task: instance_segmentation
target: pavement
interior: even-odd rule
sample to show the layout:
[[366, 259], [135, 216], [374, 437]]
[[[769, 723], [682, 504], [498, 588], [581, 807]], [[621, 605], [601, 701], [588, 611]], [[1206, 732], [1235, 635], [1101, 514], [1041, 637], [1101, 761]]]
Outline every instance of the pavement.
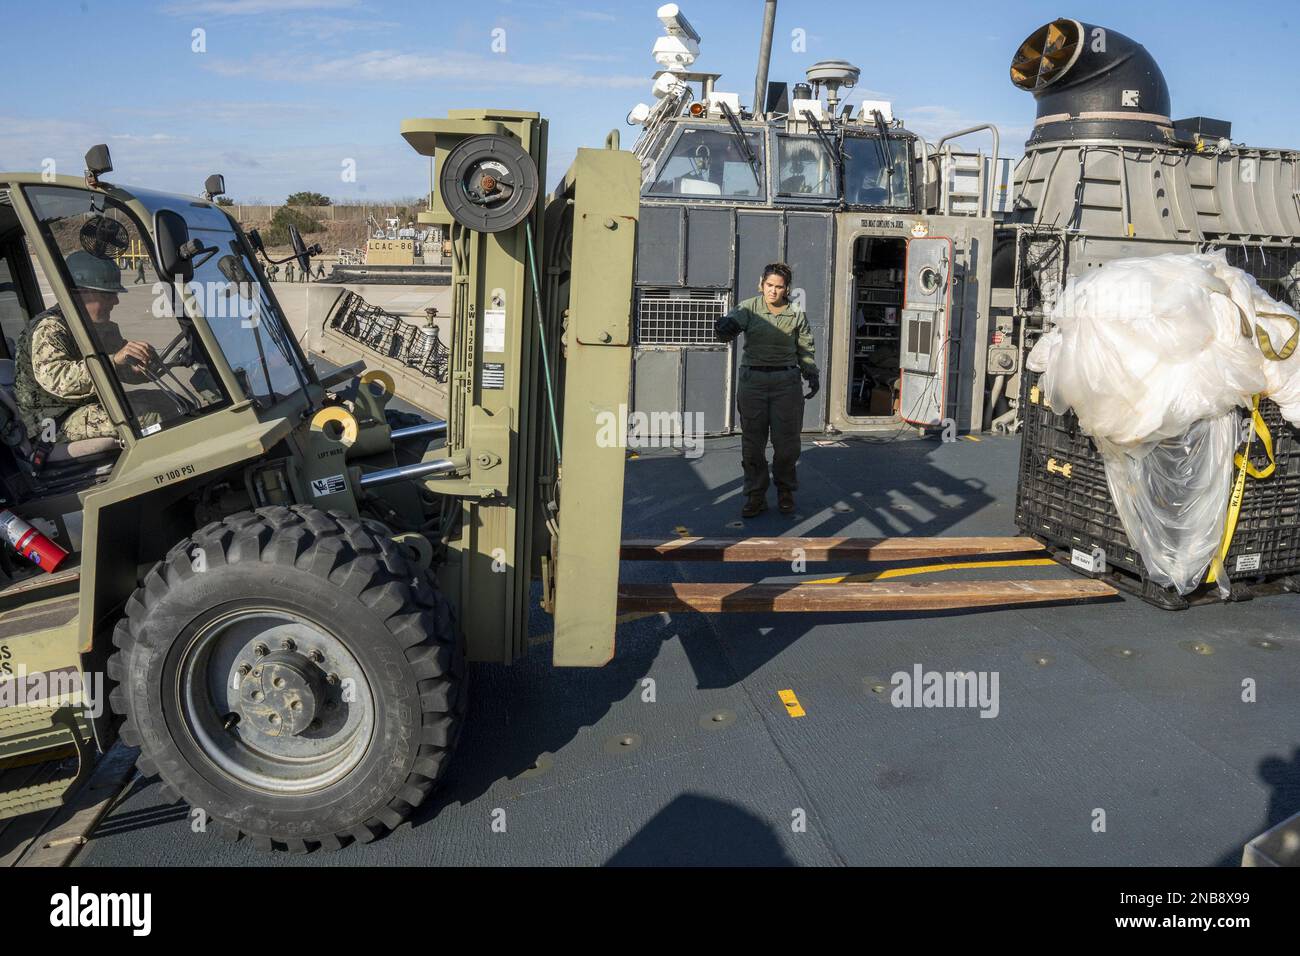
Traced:
[[[1098, 604], [915, 614], [645, 615], [619, 624], [617, 657], [601, 670], [552, 669], [546, 615], [534, 607], [530, 653], [512, 666], [472, 665], [469, 719], [445, 783], [413, 819], [380, 841], [335, 853], [267, 854], [193, 830], [187, 807], [163, 804], [156, 781], [139, 779], [94, 831], [76, 866], [611, 865], [1238, 865], [1244, 842], [1300, 809], [1300, 637], [1293, 625], [1300, 595], [1165, 613], [1127, 595]], [[742, 525], [738, 436], [708, 439], [698, 459], [671, 449], [646, 449], [628, 462], [622, 535], [1013, 535], [1018, 438], [981, 436], [947, 443], [931, 439], [804, 441], [796, 516], [768, 512]], [[782, 565], [624, 562], [628, 581], [814, 580], [882, 570], [866, 565], [815, 564], [799, 575]], [[923, 670], [977, 672], [997, 706], [901, 707], [893, 705], [895, 674], [909, 674]], [[1063, 577], [1070, 571], [1023, 555], [972, 569], [907, 568], [909, 579]]]

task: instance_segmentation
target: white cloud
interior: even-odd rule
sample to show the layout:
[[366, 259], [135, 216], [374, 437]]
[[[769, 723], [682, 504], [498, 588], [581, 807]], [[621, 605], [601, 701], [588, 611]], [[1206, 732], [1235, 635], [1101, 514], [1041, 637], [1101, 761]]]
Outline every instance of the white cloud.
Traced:
[[222, 159], [225, 163], [242, 168], [261, 168], [263, 164], [255, 158], [241, 151], [235, 150], [229, 150], [221, 154]]
[[608, 53], [567, 53], [562, 55], [564, 59], [574, 61], [599, 63], [624, 62], [628, 59], [627, 55]]
[[358, 0], [177, 0], [162, 7], [162, 12], [177, 16], [190, 15], [242, 16], [313, 10], [328, 10], [352, 8], [358, 6]]
[[173, 142], [177, 141], [177, 137], [164, 133], [155, 133], [146, 135], [132, 134], [112, 134], [111, 139], [119, 141], [154, 143]]
[[[1013, 157], [1021, 154], [1024, 143], [1030, 135], [1031, 127], [1023, 123], [999, 121], [989, 117], [970, 117], [955, 109], [940, 105], [923, 105], [901, 108], [895, 106], [895, 115], [902, 119], [906, 128], [922, 135], [933, 146], [936, 140], [953, 132], [983, 123], [993, 123], [998, 129], [1000, 136], [1000, 152], [1003, 157]], [[991, 136], [986, 130], [961, 139], [960, 144], [972, 149], [978, 148], [988, 152], [991, 148]]]
[[200, 110], [192, 104], [123, 106], [110, 107], [109, 112], [114, 115], [147, 122], [151, 125], [193, 124], [199, 122], [208, 127], [234, 126], [240, 129], [279, 129], [295, 125], [315, 125], [323, 121], [346, 120], [346, 114], [340, 108], [312, 102], [292, 102], [204, 101]]
[[[84, 153], [93, 145], [106, 142], [111, 145], [115, 170], [112, 180], [138, 184], [155, 183], [159, 177], [177, 173], [177, 162], [183, 158], [187, 161], [203, 154], [202, 150], [192, 148], [188, 139], [167, 134], [115, 133], [101, 120], [63, 120], [0, 116], [0, 167], [10, 171], [40, 171], [46, 159], [54, 159], [59, 174], [80, 175], [84, 167]], [[193, 192], [209, 169], [197, 177], [187, 168], [182, 174], [184, 181], [192, 181], [187, 191]], [[169, 183], [162, 183], [160, 188], [175, 188]]]
[[569, 11], [568, 15], [580, 20], [603, 22], [616, 22], [617, 18], [612, 14], [603, 11], [583, 10]]
[[305, 36], [320, 40], [334, 39], [361, 33], [388, 32], [400, 29], [400, 24], [394, 21], [356, 19], [323, 15], [291, 18], [286, 25], [286, 29], [289, 34], [295, 36]]
[[[206, 175], [224, 170], [231, 196], [240, 202], [259, 197], [278, 202], [295, 190], [310, 189], [341, 198], [385, 200], [394, 195], [415, 195], [427, 188], [428, 161], [400, 143], [385, 142], [368, 145], [327, 141], [312, 137], [276, 147], [204, 128], [209, 138], [163, 140], [131, 134], [113, 134], [95, 121], [38, 119], [0, 115], [0, 168], [12, 172], [41, 171], [46, 158], [55, 160], [57, 174], [80, 176], [84, 168], [84, 152], [92, 145], [107, 141], [111, 146], [115, 171], [109, 178], [115, 183], [197, 196]], [[357, 159], [358, 181], [349, 185], [340, 181], [340, 160], [345, 157]]]
[[314, 83], [336, 81], [349, 83], [359, 81], [408, 83], [419, 80], [435, 80], [448, 85], [460, 84], [481, 88], [509, 86], [552, 87], [642, 87], [646, 77], [639, 75], [590, 75], [560, 65], [526, 63], [503, 56], [469, 54], [457, 51], [428, 54], [403, 53], [391, 50], [372, 50], [341, 57], [256, 57], [244, 60], [217, 59], [205, 64], [206, 68], [225, 76], [257, 75], [264, 80]]

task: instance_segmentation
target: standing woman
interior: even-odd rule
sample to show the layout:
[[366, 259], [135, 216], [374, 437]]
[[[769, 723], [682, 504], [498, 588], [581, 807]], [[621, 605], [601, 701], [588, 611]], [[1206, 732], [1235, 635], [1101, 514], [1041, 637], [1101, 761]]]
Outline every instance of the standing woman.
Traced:
[[[784, 514], [794, 513], [794, 492], [797, 488], [796, 465], [799, 455], [804, 399], [811, 398], [819, 391], [819, 372], [815, 361], [814, 342], [805, 313], [788, 301], [792, 280], [791, 268], [781, 262], [765, 266], [759, 287], [761, 295], [744, 300], [714, 325], [718, 337], [727, 342], [743, 332], [745, 336], [736, 401], [741, 419], [745, 503], [740, 514], [747, 519], [765, 511], [769, 474], [766, 452], [769, 436], [773, 449], [771, 476], [777, 486], [779, 511]], [[801, 377], [808, 382], [809, 391], [803, 395], [800, 383]]]

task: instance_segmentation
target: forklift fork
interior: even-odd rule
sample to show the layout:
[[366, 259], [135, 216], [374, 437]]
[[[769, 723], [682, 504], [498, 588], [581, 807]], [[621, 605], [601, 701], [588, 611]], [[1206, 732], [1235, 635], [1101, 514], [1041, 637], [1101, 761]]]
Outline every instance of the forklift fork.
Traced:
[[[765, 583], [619, 583], [618, 612], [799, 612], [924, 611], [1084, 601], [1117, 596], [1115, 588], [1098, 580], [1073, 578], [1062, 580], [956, 580], [921, 582], [884, 581], [819, 583], [787, 582]], [[925, 538], [921, 537], [871, 538], [758, 537], [744, 538], [685, 537], [666, 539], [627, 539], [622, 542], [621, 559], [732, 562], [858, 561], [881, 562], [1044, 552], [1044, 545], [1028, 537]]]

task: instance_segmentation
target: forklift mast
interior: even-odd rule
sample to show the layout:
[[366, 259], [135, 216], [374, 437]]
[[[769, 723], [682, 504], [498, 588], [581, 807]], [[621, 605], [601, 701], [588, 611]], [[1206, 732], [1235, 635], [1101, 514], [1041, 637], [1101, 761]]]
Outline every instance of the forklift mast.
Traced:
[[598, 667], [613, 656], [620, 545], [626, 403], [630, 381], [632, 280], [638, 207], [639, 165], [611, 136], [606, 149], [582, 149], [553, 195], [539, 202], [545, 178], [547, 123], [535, 112], [501, 110], [454, 110], [444, 119], [407, 119], [401, 134], [418, 153], [432, 157], [439, 176], [421, 223], [451, 223], [453, 301], [445, 457], [463, 465], [461, 477], [426, 479], [426, 490], [457, 496], [462, 517], [439, 573], [440, 585], [455, 604], [470, 660], [508, 662], [525, 653], [534, 580], [540, 580], [540, 606], [553, 616], [555, 664]]

